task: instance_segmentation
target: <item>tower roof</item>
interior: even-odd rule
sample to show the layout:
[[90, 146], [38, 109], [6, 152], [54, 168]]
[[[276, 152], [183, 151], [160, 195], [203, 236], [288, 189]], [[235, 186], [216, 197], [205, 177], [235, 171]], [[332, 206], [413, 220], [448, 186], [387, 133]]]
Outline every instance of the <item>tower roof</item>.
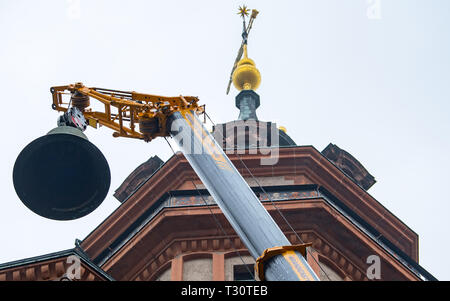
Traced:
[[[260, 166], [261, 154], [229, 154], [230, 159], [236, 167], [241, 168], [242, 160], [267, 193], [274, 193], [271, 197], [292, 219], [298, 222], [299, 229], [309, 229], [320, 236], [321, 240], [315, 248], [323, 247], [323, 241], [327, 241], [346, 254], [346, 258], [365, 258], [369, 254], [379, 254], [386, 265], [385, 274], [386, 279], [416, 279], [416, 271], [432, 280], [431, 275], [418, 265], [418, 235], [371, 196], [340, 169], [312, 146], [280, 147], [279, 162], [272, 166]], [[160, 271], [165, 263], [185, 249], [193, 252], [208, 251], [209, 245], [215, 250], [223, 251], [217, 230], [210, 216], [212, 210], [225, 226], [226, 220], [214, 205], [212, 197], [206, 191], [184, 156], [180, 154], [173, 156], [150, 177], [100, 225], [82, 241], [81, 246], [94, 262], [117, 280], [150, 279]], [[290, 194], [285, 199], [281, 198], [287, 190], [304, 194], [306, 190], [311, 191], [306, 200], [299, 200]], [[255, 190], [255, 193], [260, 193], [260, 188], [249, 173], [244, 170], [241, 174]], [[201, 241], [190, 243], [199, 236]], [[318, 191], [324, 195], [312, 195]], [[357, 271], [361, 267], [352, 269], [353, 273]], [[269, 202], [266, 206], [273, 209]], [[355, 274], [352, 279], [359, 279]]]

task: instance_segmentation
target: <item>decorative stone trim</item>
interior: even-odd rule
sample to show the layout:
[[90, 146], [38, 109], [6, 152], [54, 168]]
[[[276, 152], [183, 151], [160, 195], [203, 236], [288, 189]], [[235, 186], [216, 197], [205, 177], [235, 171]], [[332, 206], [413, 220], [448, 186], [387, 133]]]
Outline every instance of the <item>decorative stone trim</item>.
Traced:
[[[248, 251], [243, 245], [238, 236], [231, 237], [222, 237], [202, 238], [186, 240], [173, 240], [159, 256], [151, 261], [133, 277], [133, 280], [155, 280], [165, 269], [170, 268], [170, 263], [175, 257], [182, 256], [183, 260], [187, 258], [199, 256], [203, 256], [213, 257], [215, 253], [223, 253], [225, 258], [235, 255], [237, 250], [242, 256], [248, 255]], [[299, 234], [303, 242], [313, 242], [313, 248], [319, 252], [319, 258], [325, 259], [325, 263], [344, 279], [363, 280], [368, 280], [365, 275], [364, 268], [353, 263], [346, 257], [338, 251], [335, 247], [314, 231], [306, 231]], [[292, 244], [296, 244], [301, 243], [297, 236], [291, 232], [285, 233]], [[231, 239], [236, 247], [236, 249], [231, 248]], [[160, 258], [166, 258], [169, 263], [161, 261]]]

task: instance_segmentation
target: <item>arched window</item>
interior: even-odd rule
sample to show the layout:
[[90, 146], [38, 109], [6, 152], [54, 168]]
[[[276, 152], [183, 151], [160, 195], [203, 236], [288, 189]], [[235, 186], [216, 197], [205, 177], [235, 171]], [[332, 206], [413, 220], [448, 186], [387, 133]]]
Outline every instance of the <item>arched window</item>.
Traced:
[[248, 253], [248, 251], [240, 251], [239, 256], [236, 252], [232, 252], [225, 255], [225, 281], [250, 281], [254, 280], [254, 268], [255, 260]]
[[183, 281], [212, 281], [213, 277], [212, 254], [206, 253], [198, 253], [194, 254], [187, 255], [183, 257]]

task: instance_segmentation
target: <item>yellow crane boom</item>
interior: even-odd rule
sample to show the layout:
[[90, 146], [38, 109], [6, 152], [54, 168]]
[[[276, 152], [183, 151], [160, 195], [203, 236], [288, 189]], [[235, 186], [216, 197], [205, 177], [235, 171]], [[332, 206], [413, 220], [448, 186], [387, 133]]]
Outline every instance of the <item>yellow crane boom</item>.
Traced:
[[[92, 88], [84, 86], [81, 82], [63, 86], [55, 86], [50, 89], [53, 101], [52, 106], [53, 109], [61, 112], [66, 112], [70, 106], [78, 108], [83, 114], [89, 125], [95, 128], [100, 124], [114, 130], [113, 137], [123, 137], [141, 139], [148, 142], [157, 137], [170, 136], [166, 127], [168, 117], [176, 111], [194, 111], [199, 114], [204, 113], [205, 106], [199, 106], [197, 97], [189, 96], [168, 97], [141, 93], [100, 88]], [[104, 105], [104, 110], [96, 111], [89, 107], [91, 98], [96, 99]], [[64, 101], [64, 95], [70, 95], [70, 101]]]

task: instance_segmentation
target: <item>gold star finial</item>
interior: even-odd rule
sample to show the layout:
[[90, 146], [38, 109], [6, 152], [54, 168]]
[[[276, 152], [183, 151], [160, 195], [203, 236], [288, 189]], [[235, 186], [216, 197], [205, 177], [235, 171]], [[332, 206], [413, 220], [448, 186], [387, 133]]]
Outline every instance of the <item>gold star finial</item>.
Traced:
[[249, 11], [251, 11], [246, 7], [248, 6], [244, 5], [239, 7], [239, 12], [236, 14], [241, 15], [242, 18], [244, 18], [249, 15]]

